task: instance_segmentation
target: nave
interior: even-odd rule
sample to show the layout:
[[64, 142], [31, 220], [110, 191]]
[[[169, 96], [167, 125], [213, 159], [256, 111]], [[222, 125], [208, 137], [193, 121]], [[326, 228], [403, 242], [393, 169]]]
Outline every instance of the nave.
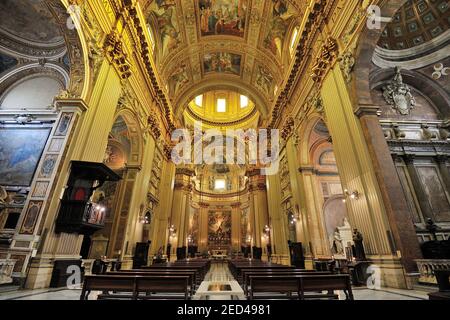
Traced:
[[[321, 298], [388, 299], [450, 299], [450, 5], [448, 0], [19, 0], [0, 0], [0, 294], [2, 298], [135, 299], [297, 299], [323, 291]], [[73, 283], [83, 283], [82, 288], [72, 288]]]
[[[200, 284], [192, 298], [194, 300], [201, 300], [206, 298], [197, 291], [204, 286], [206, 288], [212, 285], [216, 286], [215, 290], [221, 285], [233, 283], [233, 289], [236, 284], [241, 292], [232, 297], [225, 291], [221, 294], [207, 297], [208, 300], [245, 300], [247, 299], [241, 286], [232, 274], [226, 261], [214, 261], [211, 265], [209, 270]], [[6, 292], [0, 292], [0, 300], [80, 300], [81, 286], [75, 286], [74, 288], [42, 289]], [[407, 290], [387, 288], [377, 290], [373, 290], [361, 287], [353, 287], [354, 300], [427, 300], [428, 297], [425, 291], [415, 290]], [[102, 291], [97, 291], [90, 294], [89, 300], [97, 300]], [[346, 298], [344, 293], [340, 291], [334, 291], [340, 301]], [[266, 294], [264, 298], [270, 300], [270, 294]]]

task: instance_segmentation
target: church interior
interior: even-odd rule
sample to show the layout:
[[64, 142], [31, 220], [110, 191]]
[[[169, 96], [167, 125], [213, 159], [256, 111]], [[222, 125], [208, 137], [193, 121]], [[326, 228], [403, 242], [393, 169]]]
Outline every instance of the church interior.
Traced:
[[0, 0], [0, 300], [48, 300], [253, 299], [426, 300], [450, 300], [450, 1], [442, 0]]

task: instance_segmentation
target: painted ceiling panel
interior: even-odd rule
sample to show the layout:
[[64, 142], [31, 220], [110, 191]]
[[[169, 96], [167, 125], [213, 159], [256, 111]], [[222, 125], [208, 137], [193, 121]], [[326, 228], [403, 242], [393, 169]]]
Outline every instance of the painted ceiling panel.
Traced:
[[155, 44], [154, 57], [160, 74], [166, 85], [166, 89], [174, 106], [176, 115], [181, 113], [177, 108], [184, 108], [201, 90], [228, 89], [238, 91], [251, 97], [259, 109], [265, 109], [261, 114], [266, 115], [268, 107], [274, 99], [276, 89], [280, 86], [290, 62], [289, 44], [295, 29], [300, 23], [308, 1], [272, 0], [268, 1], [256, 0], [141, 0], [141, 5], [147, 20], [148, 29]]

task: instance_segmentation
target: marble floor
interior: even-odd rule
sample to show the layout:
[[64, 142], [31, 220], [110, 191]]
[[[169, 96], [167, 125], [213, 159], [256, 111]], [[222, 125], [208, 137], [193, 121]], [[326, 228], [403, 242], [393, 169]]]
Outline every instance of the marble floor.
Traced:
[[[22, 290], [3, 293], [0, 292], [0, 300], [78, 300], [80, 296], [81, 290], [79, 287], [69, 289], [65, 288], [53, 289]], [[428, 300], [427, 293], [423, 291], [394, 289], [388, 288], [383, 288], [380, 290], [373, 290], [361, 287], [360, 287], [353, 290], [355, 300]], [[222, 282], [235, 281], [228, 269], [226, 263], [222, 263], [212, 263], [211, 268], [204, 280], [210, 282]], [[89, 297], [90, 300], [95, 300], [97, 295], [93, 292]], [[211, 300], [218, 299], [227, 299], [227, 295], [222, 297], [211, 297]], [[339, 293], [340, 299], [344, 299], [343, 293]], [[239, 299], [244, 299], [243, 295], [239, 295]], [[193, 298], [198, 299], [198, 295]]]

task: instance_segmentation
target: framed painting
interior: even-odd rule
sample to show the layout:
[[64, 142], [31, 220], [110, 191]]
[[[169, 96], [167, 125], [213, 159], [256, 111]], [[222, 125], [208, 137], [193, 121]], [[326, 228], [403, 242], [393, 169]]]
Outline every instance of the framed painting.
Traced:
[[242, 56], [236, 54], [224, 52], [220, 52], [216, 53], [208, 53], [203, 56], [203, 60], [204, 72], [207, 73], [215, 72], [222, 73], [228, 73], [238, 75], [240, 75], [241, 71], [241, 64]]
[[199, 4], [200, 28], [202, 36], [217, 35], [227, 35], [243, 37], [245, 32], [246, 19], [247, 13], [247, 0], [199, 0]]
[[0, 185], [11, 186], [30, 186], [35, 172], [50, 133], [51, 128], [47, 127], [34, 127], [30, 126], [24, 127], [15, 127], [0, 127]]

